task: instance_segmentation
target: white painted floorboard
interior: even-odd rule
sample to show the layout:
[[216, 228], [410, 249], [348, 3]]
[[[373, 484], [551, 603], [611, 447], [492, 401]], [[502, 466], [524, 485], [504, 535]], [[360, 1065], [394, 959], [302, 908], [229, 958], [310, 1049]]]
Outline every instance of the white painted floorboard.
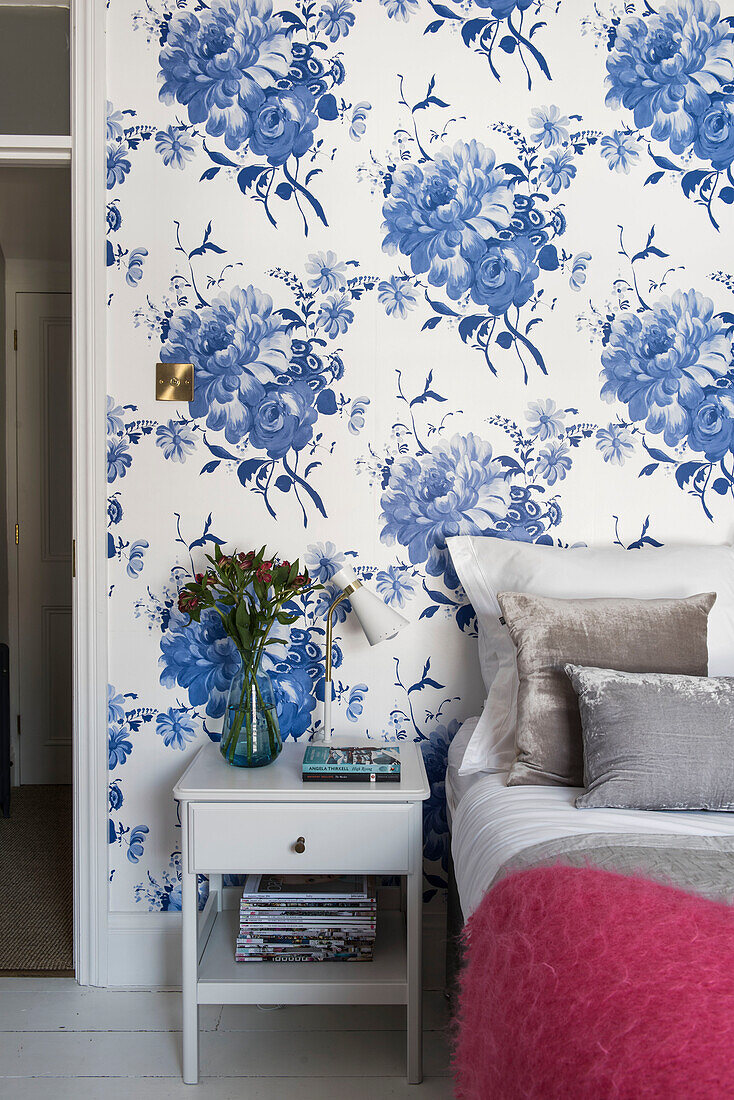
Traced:
[[405, 1100], [450, 1100], [452, 1089], [449, 1073], [448, 1014], [442, 991], [441, 952], [426, 951], [426, 984], [435, 986], [424, 993], [425, 1081], [420, 1087], [405, 1084], [404, 1008], [393, 1006], [292, 1007], [265, 1012], [249, 1006], [203, 1007], [201, 1011], [201, 1086], [184, 1086], [180, 1080], [180, 995], [174, 992], [81, 989], [70, 979], [0, 978], [0, 1097], [5, 1100], [187, 1100]]

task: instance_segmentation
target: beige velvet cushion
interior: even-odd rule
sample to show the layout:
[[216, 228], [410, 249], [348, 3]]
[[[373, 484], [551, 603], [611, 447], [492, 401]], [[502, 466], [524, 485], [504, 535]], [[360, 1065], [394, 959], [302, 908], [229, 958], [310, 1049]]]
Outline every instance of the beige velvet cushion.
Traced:
[[609, 598], [566, 600], [512, 592], [498, 593], [498, 600], [507, 626], [517, 650], [519, 681], [516, 741], [516, 759], [509, 772], [508, 785], [539, 784], [583, 786], [583, 756], [580, 713], [576, 694], [563, 668], [567, 663], [628, 672], [659, 672], [706, 676], [708, 671], [707, 616], [717, 597], [713, 592], [680, 599], [662, 598], [645, 600]]

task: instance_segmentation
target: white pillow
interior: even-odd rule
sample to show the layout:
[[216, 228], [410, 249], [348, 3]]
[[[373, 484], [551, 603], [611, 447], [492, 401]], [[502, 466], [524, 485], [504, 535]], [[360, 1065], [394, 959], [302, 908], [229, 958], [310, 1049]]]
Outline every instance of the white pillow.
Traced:
[[491, 536], [459, 536], [447, 539], [447, 545], [460, 580], [477, 614], [480, 662], [488, 692], [480, 720], [467, 747], [459, 774], [507, 770], [515, 758], [515, 733], [518, 680], [515, 646], [502, 622], [496, 592], [511, 591], [561, 598], [688, 596], [703, 591], [716, 591], [717, 599], [708, 620], [709, 675], [734, 675], [734, 548], [727, 546], [671, 546], [637, 549], [576, 547], [571, 549], [499, 539]]

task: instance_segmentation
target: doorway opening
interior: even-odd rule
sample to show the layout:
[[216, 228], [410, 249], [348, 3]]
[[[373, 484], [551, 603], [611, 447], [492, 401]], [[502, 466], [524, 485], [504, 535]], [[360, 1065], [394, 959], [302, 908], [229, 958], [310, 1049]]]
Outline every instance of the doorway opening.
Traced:
[[0, 572], [0, 632], [8, 650], [0, 650], [0, 724], [7, 730], [0, 768], [10, 780], [8, 816], [0, 816], [0, 880], [5, 884], [0, 909], [0, 973], [73, 973], [72, 710], [72, 500], [71, 207], [69, 167], [0, 167], [0, 336], [2, 351], [0, 397], [4, 406], [0, 420], [0, 513], [6, 535]]

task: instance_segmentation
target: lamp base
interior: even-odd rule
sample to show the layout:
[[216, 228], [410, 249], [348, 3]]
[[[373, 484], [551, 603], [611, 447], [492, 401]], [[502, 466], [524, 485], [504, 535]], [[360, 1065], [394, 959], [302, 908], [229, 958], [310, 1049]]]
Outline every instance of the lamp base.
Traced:
[[325, 684], [322, 729], [315, 732], [311, 739], [313, 743], [329, 743], [332, 739], [331, 706], [332, 701], [331, 696], [332, 684], [331, 680], [326, 680]]

